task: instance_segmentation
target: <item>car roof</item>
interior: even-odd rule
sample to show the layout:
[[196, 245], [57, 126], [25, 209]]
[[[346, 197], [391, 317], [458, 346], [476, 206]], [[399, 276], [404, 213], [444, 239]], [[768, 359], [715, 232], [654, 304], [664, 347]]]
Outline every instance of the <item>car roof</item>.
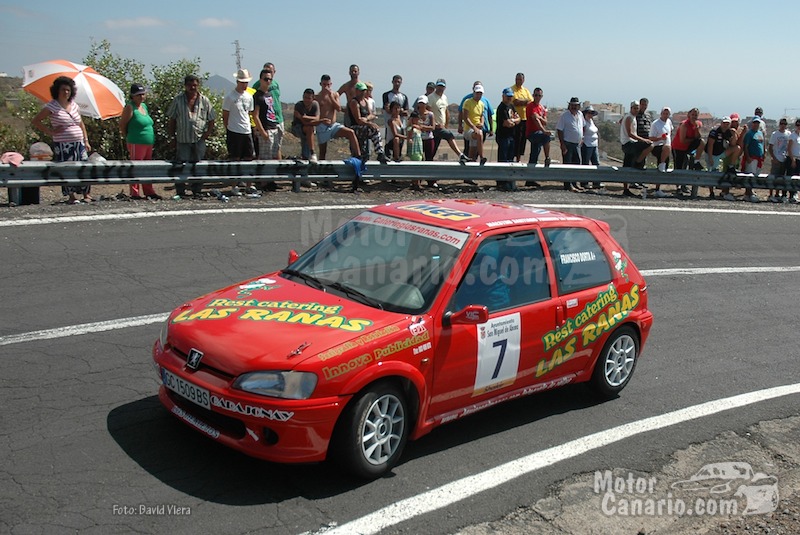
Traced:
[[510, 228], [552, 222], [568, 222], [574, 223], [594, 221], [592, 219], [568, 213], [514, 203], [494, 202], [470, 199], [438, 199], [389, 203], [374, 207], [372, 211], [385, 215], [472, 233], [480, 233], [488, 230], [505, 227]]

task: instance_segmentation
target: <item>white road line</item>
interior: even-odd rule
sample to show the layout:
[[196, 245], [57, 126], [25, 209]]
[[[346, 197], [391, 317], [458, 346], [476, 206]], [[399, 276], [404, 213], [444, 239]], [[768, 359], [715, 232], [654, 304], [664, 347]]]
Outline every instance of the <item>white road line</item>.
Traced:
[[0, 346], [33, 341], [66, 337], [96, 332], [103, 332], [113, 330], [146, 325], [165, 321], [169, 315], [168, 313], [157, 314], [82, 324], [51, 329], [35, 331], [20, 334], [4, 336], [0, 337]]
[[780, 266], [770, 267], [750, 266], [748, 267], [739, 267], [695, 268], [674, 268], [660, 269], [640, 270], [641, 274], [647, 277], [651, 277], [677, 275], [699, 275], [722, 274], [759, 273], [786, 272], [795, 272], [800, 271], [800, 266]]
[[[167, 320], [168, 313], [156, 314], [89, 323], [11, 335], [0, 336], [0, 346], [33, 341], [73, 336], [96, 332], [100, 332], [147, 325]], [[647, 277], [654, 277], [676, 275], [700, 275], [723, 274], [760, 273], [770, 273], [795, 272], [800, 271], [800, 266], [777, 266], [773, 267], [728, 267], [706, 268], [679, 268], [640, 270], [641, 274]]]
[[800, 382], [734, 396], [708, 402], [626, 424], [593, 434], [525, 456], [480, 473], [460, 479], [423, 493], [398, 502], [332, 529], [323, 529], [314, 533], [330, 535], [374, 534], [407, 520], [445, 507], [543, 468], [634, 436], [771, 399], [800, 393]]
[[215, 214], [295, 212], [311, 211], [329, 209], [335, 210], [358, 209], [365, 209], [374, 207], [378, 203], [359, 205], [305, 206], [283, 207], [203, 209], [197, 210], [154, 211], [130, 213], [63, 216], [12, 220], [0, 220], [0, 227], [6, 227], [38, 225], [57, 223], [68, 223], [113, 220], [131, 220], [161, 217], [191, 216]]
[[[130, 220], [160, 217], [192, 216], [218, 214], [264, 213], [313, 211], [326, 209], [337, 210], [362, 209], [371, 208], [382, 203], [377, 202], [370, 204], [352, 204], [321, 206], [304, 206], [245, 208], [218, 208], [214, 209], [149, 211], [144, 212], [108, 214], [59, 216], [11, 220], [0, 220], [0, 227], [9, 227], [63, 223], [115, 220]], [[563, 210], [603, 210], [656, 211], [674, 212], [711, 213], [746, 215], [768, 215], [798, 217], [800, 212], [774, 211], [746, 209], [732, 209], [688, 207], [602, 204], [595, 205], [587, 204], [563, 204], [555, 203], [543, 204], [529, 203], [524, 206], [540, 208], [549, 208]]]

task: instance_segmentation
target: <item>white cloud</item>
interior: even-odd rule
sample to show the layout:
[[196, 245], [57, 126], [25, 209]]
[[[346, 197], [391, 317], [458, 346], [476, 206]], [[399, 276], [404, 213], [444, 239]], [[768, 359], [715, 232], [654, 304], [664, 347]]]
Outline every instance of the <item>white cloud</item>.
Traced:
[[210, 18], [206, 18], [199, 21], [199, 25], [203, 27], [219, 28], [220, 27], [230, 27], [234, 26], [234, 22], [229, 19]]
[[110, 29], [131, 28], [152, 27], [165, 25], [165, 22], [159, 19], [150, 17], [136, 17], [138, 18], [124, 19], [111, 19], [104, 22], [105, 26]]

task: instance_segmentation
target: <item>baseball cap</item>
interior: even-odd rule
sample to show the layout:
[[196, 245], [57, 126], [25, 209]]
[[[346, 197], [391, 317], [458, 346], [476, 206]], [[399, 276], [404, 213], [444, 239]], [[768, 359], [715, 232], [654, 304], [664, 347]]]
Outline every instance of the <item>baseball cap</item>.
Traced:
[[512, 96], [513, 98], [514, 93], [512, 89], [509, 86], [502, 91], [503, 96]]
[[426, 84], [426, 88], [434, 88], [436, 84], [435, 83], [431, 81]]
[[478, 92], [483, 93], [484, 91], [483, 85], [477, 84], [473, 87], [473, 92]]
[[437, 79], [435, 86], [445, 86], [447, 85], [445, 79], [441, 78]]
[[366, 83], [362, 82], [358, 82], [355, 86], [355, 89], [358, 90], [365, 90], [368, 88]]
[[418, 97], [416, 101], [417, 103], [421, 103], [428, 104], [429, 101], [427, 96], [426, 95], [422, 95]]
[[726, 116], [722, 118], [721, 122], [724, 123], [728, 123], [732, 122], [731, 118], [727, 116]]
[[134, 96], [141, 95], [146, 93], [146, 90], [143, 85], [135, 83], [131, 85], [130, 90], [130, 96]]
[[738, 113], [732, 113], [730, 116], [731, 120], [734, 121], [739, 121], [740, 119], [740, 117]]
[[667, 111], [671, 114], [672, 112], [670, 107], [666, 106], [662, 108], [662, 111]]

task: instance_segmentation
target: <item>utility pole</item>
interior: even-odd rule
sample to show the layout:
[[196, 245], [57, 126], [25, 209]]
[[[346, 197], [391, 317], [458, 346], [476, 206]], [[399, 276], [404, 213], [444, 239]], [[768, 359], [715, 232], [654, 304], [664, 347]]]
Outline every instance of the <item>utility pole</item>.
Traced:
[[235, 51], [234, 55], [236, 59], [236, 63], [237, 69], [238, 70], [242, 68], [242, 52], [244, 49], [240, 47], [239, 41], [235, 40], [232, 44], [236, 45], [235, 46]]

